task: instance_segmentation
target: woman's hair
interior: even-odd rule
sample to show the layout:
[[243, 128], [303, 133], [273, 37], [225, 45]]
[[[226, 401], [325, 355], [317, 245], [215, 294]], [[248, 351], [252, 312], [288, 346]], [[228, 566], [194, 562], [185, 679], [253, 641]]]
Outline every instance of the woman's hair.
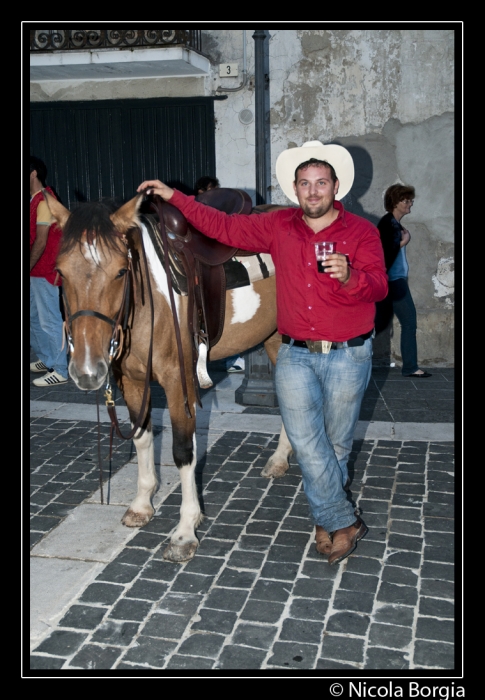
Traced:
[[392, 212], [398, 203], [406, 199], [414, 199], [415, 195], [415, 189], [411, 186], [398, 184], [394, 184], [387, 189], [384, 196], [384, 206], [387, 212]]

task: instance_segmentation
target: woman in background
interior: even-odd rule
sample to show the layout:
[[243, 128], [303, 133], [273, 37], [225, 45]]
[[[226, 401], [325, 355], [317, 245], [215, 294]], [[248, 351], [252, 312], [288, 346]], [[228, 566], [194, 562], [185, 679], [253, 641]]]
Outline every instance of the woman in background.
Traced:
[[387, 213], [378, 223], [389, 281], [389, 292], [385, 300], [376, 304], [376, 332], [380, 332], [388, 325], [393, 313], [397, 316], [401, 326], [401, 341], [402, 375], [417, 378], [426, 378], [433, 375], [419, 368], [417, 362], [417, 344], [416, 340], [417, 320], [416, 311], [408, 283], [408, 273], [409, 267], [406, 256], [406, 247], [409, 243], [411, 238], [409, 231], [402, 226], [401, 219], [410, 212], [414, 202], [415, 192], [414, 187], [398, 184], [394, 184], [387, 189], [384, 196], [384, 205]]

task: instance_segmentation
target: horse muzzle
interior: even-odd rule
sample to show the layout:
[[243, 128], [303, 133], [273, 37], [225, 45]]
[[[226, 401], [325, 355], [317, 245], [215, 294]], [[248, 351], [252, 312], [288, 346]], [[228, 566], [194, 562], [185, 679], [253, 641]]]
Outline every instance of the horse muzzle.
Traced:
[[91, 367], [78, 367], [72, 358], [69, 364], [69, 373], [79, 389], [88, 391], [89, 390], [97, 390], [102, 386], [108, 374], [108, 364], [103, 360], [98, 361]]

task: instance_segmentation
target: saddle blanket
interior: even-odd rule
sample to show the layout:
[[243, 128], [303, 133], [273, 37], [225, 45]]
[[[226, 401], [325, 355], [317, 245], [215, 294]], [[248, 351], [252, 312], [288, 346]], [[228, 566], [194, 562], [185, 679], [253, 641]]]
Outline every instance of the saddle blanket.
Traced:
[[[261, 280], [269, 276], [269, 277], [274, 276], [275, 272], [274, 264], [271, 255], [263, 253], [246, 257], [236, 255], [234, 259], [243, 265], [246, 269], [248, 277], [246, 284]], [[229, 282], [229, 278], [227, 288], [230, 289]]]

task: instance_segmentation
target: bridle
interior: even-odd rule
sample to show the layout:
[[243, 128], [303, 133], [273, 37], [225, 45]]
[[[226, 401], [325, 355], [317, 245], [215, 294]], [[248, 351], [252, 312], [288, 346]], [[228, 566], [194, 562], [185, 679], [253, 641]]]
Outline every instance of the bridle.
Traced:
[[132, 439], [137, 431], [142, 425], [148, 400], [149, 387], [151, 375], [153, 343], [154, 319], [154, 306], [147, 260], [143, 242], [143, 235], [140, 233], [140, 244], [145, 268], [147, 289], [150, 301], [151, 321], [151, 331], [144, 391], [140, 411], [132, 429], [128, 435], [122, 435], [115, 409], [110, 382], [110, 369], [113, 360], [118, 358], [122, 351], [124, 335], [127, 327], [131, 299], [130, 288], [134, 286], [133, 260], [126, 236], [115, 231], [114, 233], [123, 243], [126, 247], [128, 264], [124, 279], [122, 298], [119, 311], [113, 319], [95, 310], [87, 309], [79, 310], [72, 314], [66, 297], [64, 288], [62, 288], [62, 296], [65, 312], [65, 328], [67, 339], [71, 353], [75, 352], [71, 329], [73, 321], [82, 316], [88, 316], [97, 318], [109, 324], [112, 328], [108, 354], [108, 364], [107, 381], [105, 389], [106, 406], [110, 417], [112, 428], [122, 440]]

